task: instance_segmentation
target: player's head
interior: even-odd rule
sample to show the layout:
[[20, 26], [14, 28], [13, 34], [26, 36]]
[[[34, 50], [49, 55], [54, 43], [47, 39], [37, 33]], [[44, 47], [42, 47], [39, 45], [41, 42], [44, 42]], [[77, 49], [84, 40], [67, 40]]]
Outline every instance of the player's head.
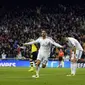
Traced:
[[65, 41], [67, 44], [68, 42], [68, 38], [66, 36]]
[[45, 30], [42, 30], [42, 34], [41, 32], [42, 37], [46, 37], [47, 34]]
[[67, 37], [63, 37], [63, 40], [64, 48], [68, 47], [68, 38]]
[[68, 37], [64, 37], [63, 40], [64, 43], [68, 43]]

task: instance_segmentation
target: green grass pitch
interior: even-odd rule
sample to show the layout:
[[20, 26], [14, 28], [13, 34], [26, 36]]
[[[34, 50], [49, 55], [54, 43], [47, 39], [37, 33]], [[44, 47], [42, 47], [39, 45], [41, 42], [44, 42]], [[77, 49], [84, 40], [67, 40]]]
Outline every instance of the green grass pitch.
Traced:
[[20, 68], [22, 67], [0, 67], [0, 85], [85, 85], [85, 69], [83, 68], [79, 68], [78, 67], [76, 76], [71, 76], [69, 77], [65, 76], [70, 73], [70, 68], [44, 68], [43, 70], [43, 67], [40, 71], [40, 77], [39, 79], [35, 79], [31, 77], [34, 73], [35, 72], [28, 72], [28, 69], [30, 68], [24, 67]]

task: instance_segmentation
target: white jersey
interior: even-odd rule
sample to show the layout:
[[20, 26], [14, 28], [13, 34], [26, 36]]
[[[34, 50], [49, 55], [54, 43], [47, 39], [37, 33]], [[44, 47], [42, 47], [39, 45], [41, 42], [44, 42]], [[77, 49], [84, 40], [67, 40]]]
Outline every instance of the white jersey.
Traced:
[[36, 40], [25, 44], [29, 44], [40, 43], [39, 53], [44, 55], [45, 53], [50, 54], [51, 48], [51, 46], [52, 44], [58, 47], [62, 47], [62, 46], [55, 42], [52, 38], [48, 37], [47, 36], [44, 40], [42, 37], [40, 37]]
[[40, 47], [39, 51], [41, 54], [45, 54], [46, 53], [50, 54], [51, 49], [51, 45], [54, 41], [52, 39], [48, 37], [44, 39], [41, 37], [40, 38], [36, 40], [36, 41], [40, 43]]
[[36, 41], [40, 43], [40, 47], [39, 52], [43, 54], [48, 53], [49, 55], [51, 48], [51, 40], [48, 38], [44, 39], [41, 37]]
[[74, 39], [76, 38], [68, 37], [67, 40], [68, 38], [68, 43], [67, 43], [70, 47], [74, 47], [75, 45], [76, 49], [76, 50], [80, 50], [83, 51], [83, 49], [81, 45], [78, 41], [79, 40]]

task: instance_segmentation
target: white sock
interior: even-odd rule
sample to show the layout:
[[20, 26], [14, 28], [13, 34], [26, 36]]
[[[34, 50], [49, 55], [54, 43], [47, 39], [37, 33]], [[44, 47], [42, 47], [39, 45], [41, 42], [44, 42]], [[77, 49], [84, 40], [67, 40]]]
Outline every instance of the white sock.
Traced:
[[75, 74], [74, 75], [76, 74], [77, 64], [78, 63], [71, 63], [71, 74]]
[[40, 67], [39, 67], [37, 68], [36, 69], [36, 75], [39, 76]]
[[71, 74], [73, 74], [73, 63], [71, 61]]
[[73, 68], [73, 74], [75, 75], [76, 74], [77, 64], [78, 63], [74, 63]]

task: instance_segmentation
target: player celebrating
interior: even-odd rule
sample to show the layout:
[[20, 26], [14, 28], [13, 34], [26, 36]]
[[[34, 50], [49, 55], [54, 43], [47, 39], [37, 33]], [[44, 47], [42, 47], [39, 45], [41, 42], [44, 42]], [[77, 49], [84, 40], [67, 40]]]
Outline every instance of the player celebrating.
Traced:
[[42, 63], [42, 67], [45, 68], [46, 66], [47, 60], [48, 62], [48, 57], [50, 57], [51, 46], [52, 44], [58, 47], [62, 48], [62, 46], [57, 43], [53, 40], [51, 38], [47, 37], [47, 34], [45, 30], [43, 30], [41, 35], [43, 35], [36, 40], [28, 43], [23, 44], [26, 45], [30, 45], [36, 43], [40, 43], [40, 47], [38, 53], [36, 65], [36, 75], [34, 75], [31, 77], [38, 78], [39, 78], [39, 72], [41, 61]]
[[77, 41], [76, 39], [71, 37], [67, 37], [66, 39], [65, 37], [65, 40], [67, 44], [71, 49], [70, 53], [71, 61], [71, 75], [66, 75], [69, 76], [73, 75], [73, 77], [76, 73], [77, 64], [77, 60], [81, 58], [83, 50], [83, 49], [79, 42], [78, 43], [78, 39]]

